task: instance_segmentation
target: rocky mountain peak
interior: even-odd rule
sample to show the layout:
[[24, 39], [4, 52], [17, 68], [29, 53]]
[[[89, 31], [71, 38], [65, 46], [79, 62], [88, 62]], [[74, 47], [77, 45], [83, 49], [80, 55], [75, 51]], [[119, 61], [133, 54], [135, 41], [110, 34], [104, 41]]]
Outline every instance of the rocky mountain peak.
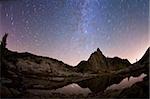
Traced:
[[102, 56], [100, 55], [104, 56], [102, 52], [98, 47], [96, 52], [95, 50], [95, 54], [97, 54], [98, 56]]
[[101, 52], [99, 48], [97, 48], [97, 52]]
[[106, 59], [106, 58], [100, 50], [98, 47], [96, 52], [95, 50], [95, 52], [91, 54], [90, 59], [89, 57], [88, 61], [90, 64], [91, 65], [95, 67], [95, 69], [101, 68], [102, 67], [106, 67], [107, 66]]
[[98, 50], [91, 54], [91, 55], [89, 59], [93, 58], [97, 58], [96, 57], [100, 59], [104, 57], [105, 57], [102, 52], [99, 48], [96, 49]]

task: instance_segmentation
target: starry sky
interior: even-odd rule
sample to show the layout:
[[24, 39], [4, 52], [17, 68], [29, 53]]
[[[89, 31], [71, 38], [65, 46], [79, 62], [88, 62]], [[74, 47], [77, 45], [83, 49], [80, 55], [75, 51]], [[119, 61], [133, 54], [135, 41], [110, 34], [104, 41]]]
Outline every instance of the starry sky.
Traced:
[[116, 56], [123, 58], [126, 58], [132, 63], [140, 59], [146, 50], [150, 46], [149, 35], [149, 25], [148, 27], [149, 19], [149, 0], [0, 0], [0, 37], [1, 39], [5, 32], [9, 33], [8, 39], [8, 43], [7, 47], [11, 50], [21, 52], [29, 52], [37, 55], [46, 56], [60, 60], [70, 65], [76, 66], [81, 60], [87, 60], [92, 52], [94, 52], [98, 47], [102, 51], [105, 56], [113, 57]]

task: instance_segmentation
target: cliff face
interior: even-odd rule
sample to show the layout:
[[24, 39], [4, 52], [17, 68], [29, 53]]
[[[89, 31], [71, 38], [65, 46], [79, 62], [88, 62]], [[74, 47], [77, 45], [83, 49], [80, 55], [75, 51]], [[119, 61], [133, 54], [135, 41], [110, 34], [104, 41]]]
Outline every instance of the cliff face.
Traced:
[[95, 50], [95, 52], [91, 54], [90, 58], [86, 61], [83, 62], [83, 61], [78, 64], [76, 68], [77, 68], [78, 71], [83, 72], [88, 72], [97, 73], [102, 72], [113, 71], [125, 68], [129, 66], [130, 65], [131, 65], [129, 61], [126, 59], [122, 59], [117, 57], [111, 58], [106, 58], [100, 50], [99, 47], [96, 52]]
[[[97, 70], [101, 68], [101, 69], [106, 69], [108, 65], [107, 65], [106, 57], [103, 54], [100, 50], [99, 48], [97, 49], [98, 50], [91, 54], [90, 58], [88, 59], [88, 62], [89, 62], [90, 66], [93, 66], [91, 67], [93, 70]], [[92, 68], [93, 67], [93, 68]]]
[[142, 58], [136, 63], [134, 64], [147, 64], [148, 66], [150, 58], [150, 53], [149, 55], [150, 51], [150, 46], [146, 51]]

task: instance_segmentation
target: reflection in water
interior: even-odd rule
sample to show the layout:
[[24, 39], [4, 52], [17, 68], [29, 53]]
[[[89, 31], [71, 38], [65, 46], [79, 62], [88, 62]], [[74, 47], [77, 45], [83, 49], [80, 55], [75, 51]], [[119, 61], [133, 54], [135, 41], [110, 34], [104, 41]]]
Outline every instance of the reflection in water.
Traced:
[[125, 78], [121, 76], [115, 75], [105, 75], [98, 77], [86, 80], [85, 80], [75, 83], [70, 84], [61, 88], [59, 88], [55, 90], [51, 90], [51, 92], [64, 94], [67, 95], [77, 95], [81, 94], [85, 96], [86, 96], [90, 93], [97, 93], [101, 92], [104, 93], [102, 92], [112, 89], [110, 90], [117, 89], [121, 89], [126, 88], [131, 86], [135, 83], [141, 81], [143, 81], [143, 78], [146, 77], [146, 74], [142, 73], [144, 74], [139, 75], [141, 76], [135, 77], [131, 76], [130, 78]]
[[143, 81], [143, 78], [147, 76], [146, 74], [142, 73], [141, 75], [137, 77], [133, 77], [131, 76], [130, 78], [126, 78], [122, 80], [119, 84], [114, 84], [106, 88], [108, 89], [105, 90], [112, 90], [119, 89], [123, 89], [129, 87], [130, 87], [137, 82]]
[[61, 88], [55, 89], [57, 90], [51, 90], [54, 92], [68, 95], [77, 95], [81, 94], [85, 96], [87, 96], [90, 92], [91, 94], [91, 90], [88, 88], [82, 88], [77, 84], [74, 83], [70, 84]]
[[103, 91], [109, 86], [115, 83], [119, 83], [123, 78], [122, 77], [118, 77], [117, 75], [110, 76], [112, 75], [103, 75], [89, 80], [86, 80], [76, 83], [83, 88], [88, 88], [93, 92], [95, 93]]

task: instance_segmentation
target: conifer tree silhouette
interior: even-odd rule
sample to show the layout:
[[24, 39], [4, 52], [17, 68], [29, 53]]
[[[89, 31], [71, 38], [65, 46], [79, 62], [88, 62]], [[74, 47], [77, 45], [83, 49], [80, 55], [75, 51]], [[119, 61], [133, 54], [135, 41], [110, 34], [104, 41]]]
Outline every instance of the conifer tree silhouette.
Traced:
[[7, 39], [8, 33], [5, 33], [5, 34], [2, 39], [1, 46], [2, 50], [4, 48], [6, 48], [7, 43]]

